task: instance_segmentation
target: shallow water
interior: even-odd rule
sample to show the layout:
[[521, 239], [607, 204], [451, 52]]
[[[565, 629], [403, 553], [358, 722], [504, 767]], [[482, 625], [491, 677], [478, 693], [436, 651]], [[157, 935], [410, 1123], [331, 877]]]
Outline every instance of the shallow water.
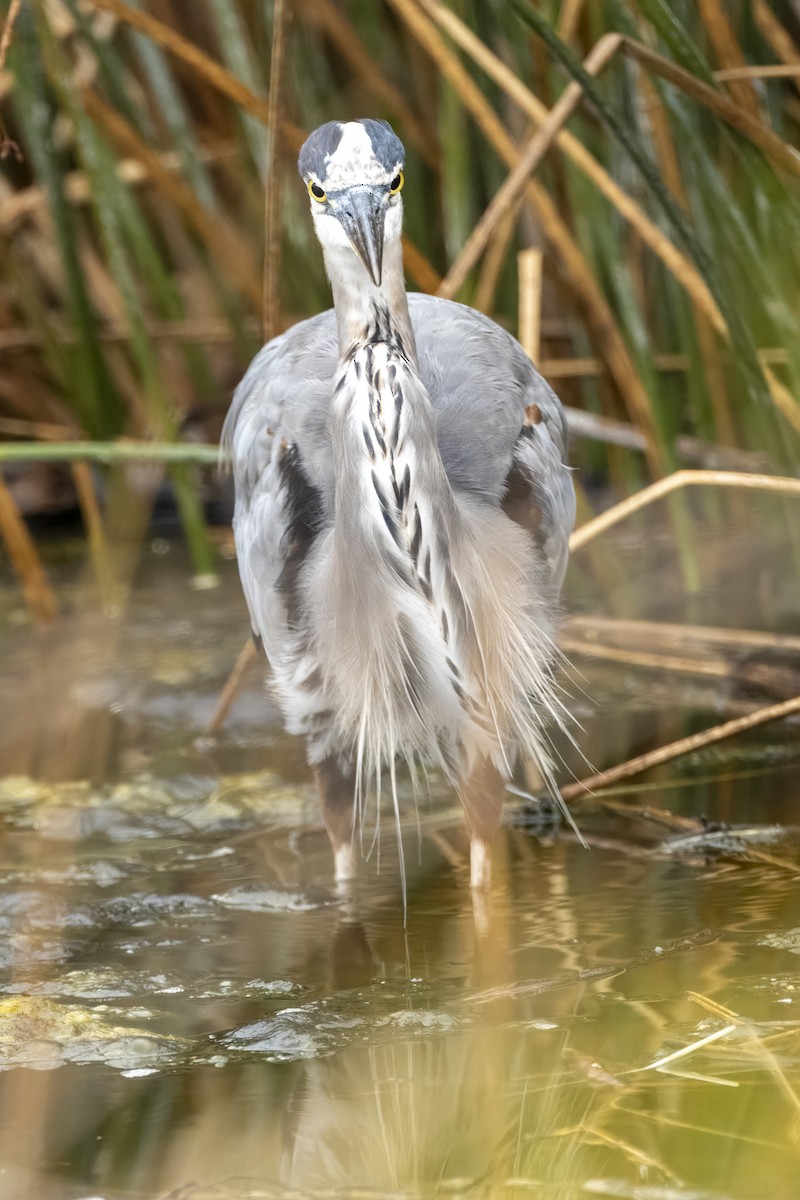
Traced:
[[[192, 592], [178, 549], [158, 540], [146, 555], [124, 621], [68, 620], [52, 635], [31, 633], [10, 580], [1, 591], [0, 808], [0, 1196], [12, 1198], [169, 1197], [191, 1200], [273, 1196], [611, 1196], [645, 1200], [793, 1197], [800, 1191], [800, 842], [793, 830], [800, 773], [796, 726], [772, 727], [652, 774], [613, 799], [641, 806], [627, 815], [594, 804], [576, 811], [589, 851], [567, 829], [538, 824], [512, 803], [497, 853], [496, 884], [488, 903], [475, 910], [469, 893], [465, 838], [450, 794], [435, 779], [419, 820], [405, 823], [409, 910], [405, 930], [397, 858], [388, 822], [351, 896], [339, 897], [301, 749], [279, 731], [258, 670], [251, 673], [221, 737], [201, 736], [246, 627], [232, 564], [215, 592]], [[719, 682], [685, 684], [683, 702], [650, 675], [584, 667], [576, 707], [585, 727], [582, 742], [593, 761], [610, 761], [721, 718]], [[682, 838], [640, 810], [648, 809], [779, 827], [742, 841]], [[54, 572], [65, 601], [79, 595], [79, 573], [67, 550]]]

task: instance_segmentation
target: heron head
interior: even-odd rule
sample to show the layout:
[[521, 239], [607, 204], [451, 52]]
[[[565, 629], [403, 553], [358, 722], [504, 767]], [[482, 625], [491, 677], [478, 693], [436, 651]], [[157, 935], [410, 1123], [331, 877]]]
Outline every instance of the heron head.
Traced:
[[371, 118], [352, 122], [330, 122], [315, 130], [304, 143], [299, 155], [298, 168], [308, 190], [316, 232], [325, 251], [346, 249], [355, 252], [376, 286], [381, 284], [384, 241], [400, 238], [402, 223], [402, 202], [400, 194], [403, 184], [404, 147], [387, 123]]

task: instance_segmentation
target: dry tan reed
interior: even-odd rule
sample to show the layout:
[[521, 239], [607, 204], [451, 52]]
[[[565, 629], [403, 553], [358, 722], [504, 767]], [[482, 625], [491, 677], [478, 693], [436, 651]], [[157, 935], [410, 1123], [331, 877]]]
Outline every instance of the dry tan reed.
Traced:
[[0, 534], [5, 545], [12, 565], [20, 580], [29, 609], [36, 621], [49, 622], [59, 614], [56, 599], [48, 581], [34, 542], [20, 514], [4, 479], [0, 472]]
[[559, 790], [564, 801], [574, 800], [594, 791], [641, 773], [647, 770], [767, 723], [786, 718], [800, 712], [800, 695], [734, 719], [660, 747], [602, 771], [596, 772], [578, 781], [566, 785]]
[[570, 549], [573, 553], [633, 513], [670, 494], [689, 486], [717, 486], [736, 489], [765, 491], [800, 496], [800, 480], [786, 477], [706, 470], [684, 471], [673, 473], [629, 497], [576, 530], [570, 540]]
[[[526, 185], [526, 195], [533, 207], [545, 235], [551, 243], [563, 269], [585, 311], [603, 356], [625, 402], [632, 420], [641, 428], [646, 440], [646, 455], [653, 474], [662, 475], [665, 471], [665, 458], [660, 446], [650, 400], [617, 327], [611, 310], [583, 256], [550, 195], [533, 179]], [[388, 0], [399, 14], [455, 90], [490, 142], [508, 165], [513, 168], [518, 160], [518, 153], [507, 131], [459, 60], [445, 44], [434, 24], [412, 0]]]

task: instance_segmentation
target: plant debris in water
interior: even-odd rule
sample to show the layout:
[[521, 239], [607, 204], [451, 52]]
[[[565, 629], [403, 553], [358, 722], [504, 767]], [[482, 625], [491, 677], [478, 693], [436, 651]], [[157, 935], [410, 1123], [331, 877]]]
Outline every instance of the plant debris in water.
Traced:
[[670, 838], [662, 842], [658, 848], [660, 853], [675, 856], [744, 856], [752, 846], [775, 845], [786, 841], [789, 836], [797, 833], [796, 828], [779, 825], [735, 826], [709, 824], [707, 828], [698, 833]]
[[[159, 1067], [175, 1061], [184, 1054], [189, 1044], [186, 1039], [171, 1035], [154, 1033], [152, 1028], [110, 1023], [100, 1008], [90, 1009], [25, 995], [0, 1000], [0, 1069], [22, 1066], [37, 1070], [51, 1069], [66, 1064], [102, 1063], [124, 1070]], [[152, 1019], [154, 1014], [145, 1012], [141, 1015]]]
[[791, 953], [800, 955], [800, 926], [786, 931], [782, 933], [772, 933], [764, 935], [758, 942], [759, 945], [785, 950]]

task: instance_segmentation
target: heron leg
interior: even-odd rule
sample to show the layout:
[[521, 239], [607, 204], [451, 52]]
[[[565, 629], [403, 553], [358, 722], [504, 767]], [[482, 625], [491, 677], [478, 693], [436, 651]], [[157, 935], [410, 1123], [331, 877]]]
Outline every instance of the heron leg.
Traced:
[[314, 770], [320, 799], [322, 815], [334, 854], [335, 877], [338, 883], [351, 879], [355, 876], [354, 827], [355, 773], [343, 768], [336, 759], [327, 758]]
[[491, 884], [492, 861], [492, 845], [501, 821], [506, 787], [505, 777], [487, 758], [476, 766], [462, 779], [458, 791], [465, 813], [470, 842], [470, 886], [475, 889], [487, 888]]

